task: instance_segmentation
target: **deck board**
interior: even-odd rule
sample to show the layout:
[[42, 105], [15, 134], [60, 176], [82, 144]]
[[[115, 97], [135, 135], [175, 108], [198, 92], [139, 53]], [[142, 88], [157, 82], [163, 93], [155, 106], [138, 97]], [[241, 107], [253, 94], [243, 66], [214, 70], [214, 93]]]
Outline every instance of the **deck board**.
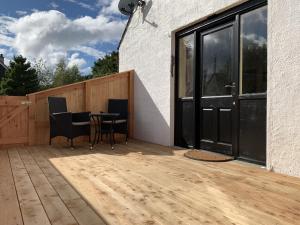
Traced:
[[28, 152], [27, 150], [20, 150], [19, 154], [26, 168], [31, 180], [47, 214], [51, 224], [56, 225], [62, 225], [66, 224], [73, 225], [78, 225], [75, 219], [70, 212], [57, 193], [48, 181], [45, 175]]
[[17, 192], [21, 210], [23, 218], [24, 225], [51, 225], [46, 213], [33, 185], [26, 169], [21, 159], [17, 150], [8, 151], [11, 163], [12, 170]]
[[60, 172], [58, 172], [48, 160], [48, 156], [47, 147], [44, 147], [43, 151], [40, 151], [40, 149], [36, 148], [31, 149], [30, 152], [33, 157], [44, 173], [48, 180], [62, 200], [66, 206], [80, 225], [101, 225], [106, 223], [103, 220], [82, 198], [78, 193], [67, 181]]
[[7, 151], [0, 151], [0, 220], [2, 225], [23, 225], [23, 223], [22, 218], [15, 187], [12, 173], [11, 169], [8, 155]]
[[[300, 220], [300, 179], [269, 172], [257, 166], [236, 161], [217, 163], [213, 163], [196, 161], [183, 157], [184, 150], [180, 150], [132, 140], [128, 145], [120, 144], [112, 151], [109, 145], [99, 145], [91, 152], [86, 145], [73, 150], [59, 146], [52, 147], [46, 146], [18, 148], [0, 152], [0, 171], [3, 175], [7, 172], [6, 176], [1, 176], [0, 179], [10, 180], [11, 190], [5, 189], [0, 184], [0, 189], [13, 199], [6, 214], [0, 213], [0, 222], [3, 217], [8, 221], [19, 221], [14, 224], [21, 224], [24, 217], [24, 225], [38, 224], [67, 225], [135, 224], [139, 225], [162, 224], [243, 224], [248, 225], [267, 224], [297, 224]], [[13, 174], [9, 174], [10, 164]], [[15, 182], [16, 190], [14, 190], [13, 176]], [[21, 212], [18, 203], [18, 197], [20, 202]], [[1, 202], [0, 207], [4, 208]], [[8, 225], [14, 222], [7, 222]]]

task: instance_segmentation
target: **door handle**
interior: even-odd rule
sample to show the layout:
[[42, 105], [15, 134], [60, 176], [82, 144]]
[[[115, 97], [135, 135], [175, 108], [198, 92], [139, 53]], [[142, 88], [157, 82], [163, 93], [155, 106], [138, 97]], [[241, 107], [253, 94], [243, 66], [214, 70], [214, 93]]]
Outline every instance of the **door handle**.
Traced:
[[234, 95], [236, 94], [236, 86], [235, 82], [232, 82], [232, 84], [224, 85], [224, 87], [228, 90], [227, 88], [230, 88], [231, 90], [231, 94]]
[[235, 88], [236, 86], [235, 87], [235, 82], [233, 82], [232, 85], [226, 85], [223, 87], [228, 88]]

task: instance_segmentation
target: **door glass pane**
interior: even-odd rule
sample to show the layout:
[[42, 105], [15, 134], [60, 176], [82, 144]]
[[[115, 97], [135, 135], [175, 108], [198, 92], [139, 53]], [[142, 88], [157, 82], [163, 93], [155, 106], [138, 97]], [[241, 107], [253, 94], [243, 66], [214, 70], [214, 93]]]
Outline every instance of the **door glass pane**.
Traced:
[[232, 79], [233, 41], [233, 27], [228, 27], [221, 30], [216, 31], [208, 34], [203, 37], [203, 43], [202, 66], [202, 72], [203, 76], [202, 83], [202, 92], [203, 96], [212, 96], [231, 95], [231, 89], [224, 86], [232, 84]]
[[179, 40], [179, 63], [178, 92], [179, 98], [186, 97], [191, 97], [193, 96], [194, 84], [193, 86], [194, 74], [194, 34], [191, 34], [191, 35], [184, 37]]
[[240, 94], [258, 93], [266, 92], [267, 82], [267, 8], [266, 6], [241, 15], [241, 19], [240, 52]]

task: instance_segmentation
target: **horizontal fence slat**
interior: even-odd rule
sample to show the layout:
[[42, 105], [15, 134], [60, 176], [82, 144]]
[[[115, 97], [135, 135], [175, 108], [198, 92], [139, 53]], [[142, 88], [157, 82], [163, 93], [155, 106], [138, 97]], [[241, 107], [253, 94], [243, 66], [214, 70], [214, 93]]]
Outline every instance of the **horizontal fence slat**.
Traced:
[[27, 136], [25, 137], [13, 137], [0, 139], [0, 145], [4, 145], [17, 144], [27, 144], [28, 142], [28, 138]]

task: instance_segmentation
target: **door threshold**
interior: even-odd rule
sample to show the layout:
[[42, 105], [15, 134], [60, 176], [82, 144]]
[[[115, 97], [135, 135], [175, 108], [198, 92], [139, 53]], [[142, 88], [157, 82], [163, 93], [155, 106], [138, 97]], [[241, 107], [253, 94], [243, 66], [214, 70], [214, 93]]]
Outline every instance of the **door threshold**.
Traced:
[[238, 160], [241, 161], [256, 165], [263, 166], [261, 167], [266, 167], [266, 162], [264, 162], [252, 159], [245, 157], [237, 157]]

